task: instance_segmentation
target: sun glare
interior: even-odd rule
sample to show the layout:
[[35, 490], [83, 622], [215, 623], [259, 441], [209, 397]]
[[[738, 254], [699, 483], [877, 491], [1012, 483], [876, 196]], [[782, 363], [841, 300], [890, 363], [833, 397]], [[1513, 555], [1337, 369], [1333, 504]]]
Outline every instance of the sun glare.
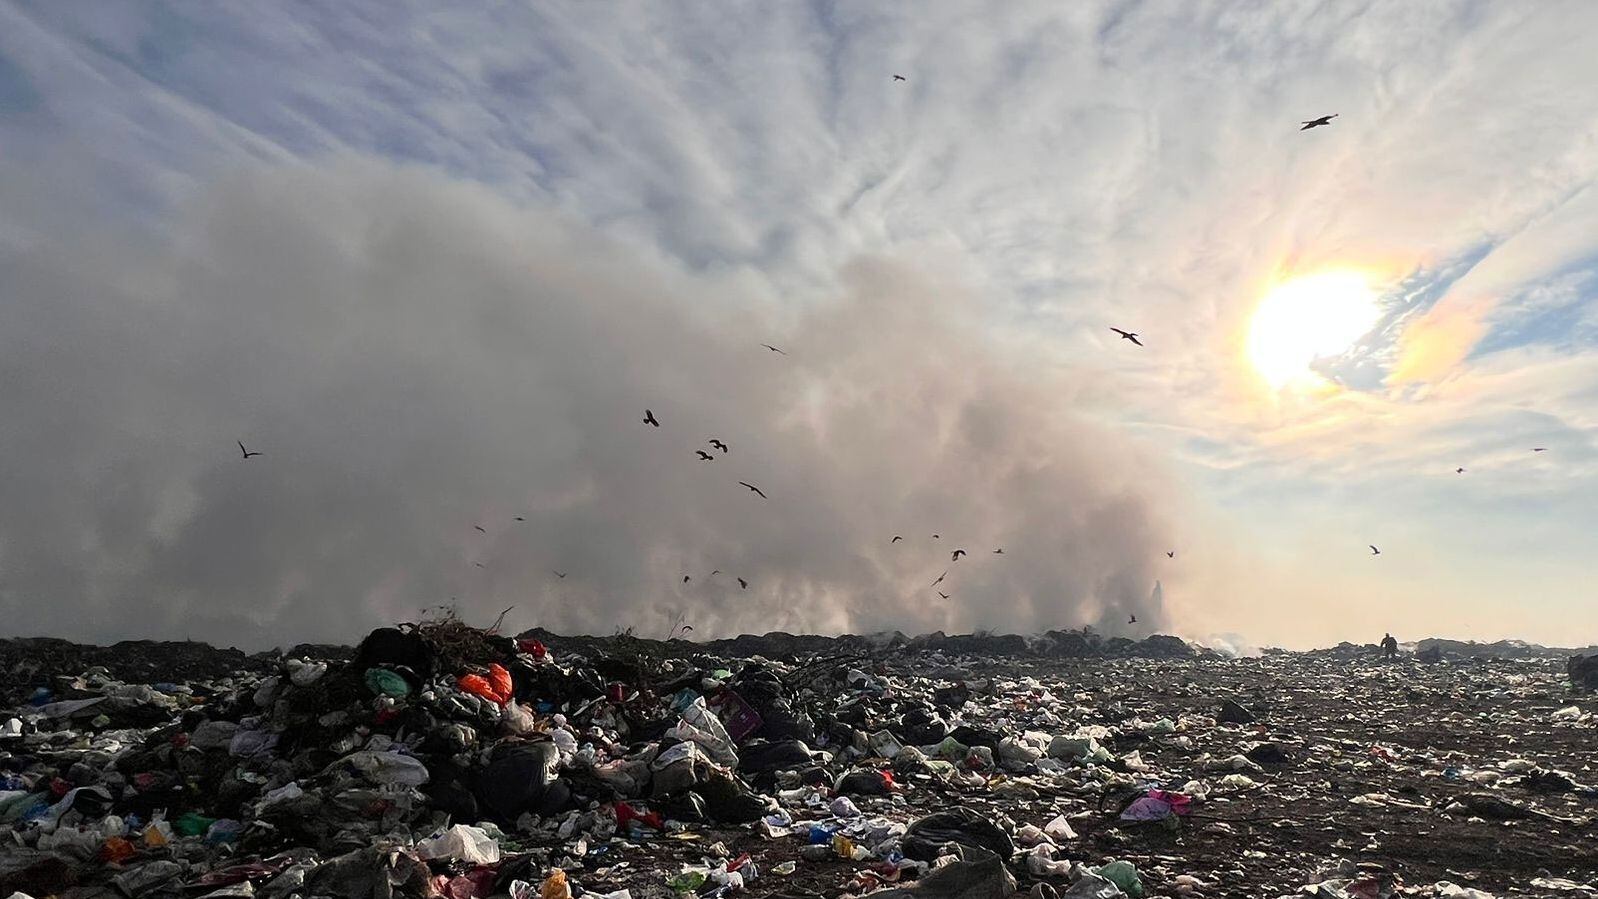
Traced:
[[1333, 271], [1299, 277], [1277, 286], [1263, 298], [1253, 317], [1248, 340], [1248, 354], [1255, 367], [1272, 387], [1281, 388], [1290, 384], [1318, 384], [1325, 381], [1310, 368], [1316, 360], [1343, 353], [1375, 325], [1380, 315], [1375, 295], [1364, 276], [1356, 271]]

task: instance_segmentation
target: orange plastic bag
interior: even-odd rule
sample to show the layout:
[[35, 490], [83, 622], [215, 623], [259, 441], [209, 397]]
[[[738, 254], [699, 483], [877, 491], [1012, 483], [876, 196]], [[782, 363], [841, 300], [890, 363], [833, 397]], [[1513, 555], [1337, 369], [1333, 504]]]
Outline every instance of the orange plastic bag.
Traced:
[[571, 893], [564, 870], [558, 868], [553, 870], [546, 880], [542, 884], [540, 890], [540, 899], [571, 899]]
[[513, 680], [508, 670], [496, 663], [489, 666], [489, 680], [501, 705], [512, 698], [514, 690]]
[[513, 697], [513, 683], [510, 673], [501, 665], [494, 663], [489, 666], [489, 673], [487, 677], [475, 673], [463, 675], [458, 678], [458, 686], [464, 691], [503, 705]]
[[98, 853], [99, 860], [108, 863], [120, 863], [136, 855], [136, 850], [132, 843], [120, 836], [112, 836], [102, 845]]

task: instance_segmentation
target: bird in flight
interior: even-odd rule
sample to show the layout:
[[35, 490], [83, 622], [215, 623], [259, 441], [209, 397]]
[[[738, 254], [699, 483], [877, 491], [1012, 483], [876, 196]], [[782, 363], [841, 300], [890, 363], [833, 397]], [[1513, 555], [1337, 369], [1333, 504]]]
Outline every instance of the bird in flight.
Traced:
[[526, 520], [524, 516], [514, 516], [514, 520], [519, 522], [523, 522]]
[[474, 525], [474, 529], [478, 531], [487, 534], [486, 529], [479, 525]]
[[958, 561], [961, 556], [966, 555], [966, 551], [962, 549], [957, 549], [951, 553], [951, 561]]
[[1004, 554], [1004, 548], [999, 548], [992, 550], [993, 554]]
[[936, 591], [940, 597], [946, 600], [950, 598], [950, 595], [941, 591]]
[[720, 440], [716, 438], [711, 438], [708, 442], [712, 447], [717, 449], [724, 454], [728, 452], [728, 446]]
[[1380, 555], [1381, 553], [1379, 549], [1373, 545], [1368, 545], [1371, 550], [1373, 555]]
[[652, 411], [646, 408], [646, 413], [643, 420], [645, 423], [658, 428], [660, 424], [654, 415]]
[[1137, 620], [1135, 613], [1130, 614], [1128, 625], [1129, 624], [1136, 624]]
[[947, 571], [944, 572], [930, 585], [935, 587], [943, 581], [947, 575]]
[[1331, 123], [1331, 119], [1336, 118], [1339, 114], [1330, 114], [1332, 115], [1323, 116], [1314, 120], [1302, 121], [1301, 131], [1309, 130], [1317, 127], [1329, 125]]
[[709, 577], [714, 577], [715, 575], [720, 573], [720, 571], [718, 570], [714, 570], [710, 573]]
[[907, 79], [901, 75], [896, 74], [892, 76], [894, 81], [906, 81]]
[[742, 590], [743, 589], [747, 589], [749, 583], [743, 578], [739, 577], [737, 580]]
[[558, 571], [552, 571], [552, 572], [558, 577], [556, 578], [564, 579], [567, 577], [567, 573], [563, 573]]
[[262, 455], [262, 452], [252, 452], [247, 450], [240, 440], [238, 443], [243, 458], [247, 460], [249, 458]]
[[1175, 552], [1173, 551], [1167, 551], [1166, 554], [1169, 558], [1174, 558]]
[[1535, 453], [1545, 452], [1548, 449], [1545, 447], [1534, 447], [1531, 451]]
[[900, 542], [903, 538], [899, 535], [895, 535], [890, 542], [890, 544]]
[[1128, 332], [1112, 326], [1110, 329], [1120, 335], [1121, 339], [1128, 340], [1140, 347], [1144, 345], [1138, 339], [1139, 335], [1135, 332]]
[[472, 563], [477, 567], [482, 568], [486, 568], [486, 564], [479, 562]]
[[739, 481], [738, 483], [758, 495], [763, 499], [767, 498], [765, 494], [760, 489], [753, 485], [746, 482]]
[[940, 535], [938, 534], [933, 534], [931, 539], [940, 539]]
[[689, 575], [684, 575], [682, 581], [685, 584], [689, 582], [691, 578]]
[[715, 458], [708, 453], [702, 450], [697, 450], [696, 452], [699, 458], [704, 461], [711, 461]]
[[760, 345], [775, 353], [783, 355], [789, 355], [780, 349], [768, 344], [762, 344]]
[[1456, 474], [1460, 474], [1465, 473], [1466, 469], [1462, 467], [1458, 467], [1456, 470]]

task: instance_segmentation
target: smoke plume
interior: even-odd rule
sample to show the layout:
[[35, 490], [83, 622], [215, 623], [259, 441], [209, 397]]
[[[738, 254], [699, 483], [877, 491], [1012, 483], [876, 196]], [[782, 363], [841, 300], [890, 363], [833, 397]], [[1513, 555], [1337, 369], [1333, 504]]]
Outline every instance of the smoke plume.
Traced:
[[[276, 168], [238, 175], [208, 187], [150, 242], [128, 232], [13, 245], [0, 252], [0, 588], [6, 630], [100, 640], [183, 636], [250, 647], [351, 636], [452, 599], [467, 619], [485, 623], [511, 605], [510, 626], [605, 633], [629, 626], [658, 637], [679, 617], [705, 637], [749, 631], [1030, 631], [1087, 624], [1118, 633], [1135, 611], [1141, 633], [1167, 623], [1150, 587], [1167, 530], [1151, 499], [1164, 480], [1128, 441], [1083, 419], [1080, 376], [1032, 343], [995, 334], [975, 293], [897, 260], [860, 259], [840, 275], [837, 296], [803, 304], [775, 301], [737, 276], [692, 275], [550, 211], [515, 207], [480, 187], [413, 170], [351, 160], [323, 168]], [[264, 455], [241, 460], [235, 440]]]

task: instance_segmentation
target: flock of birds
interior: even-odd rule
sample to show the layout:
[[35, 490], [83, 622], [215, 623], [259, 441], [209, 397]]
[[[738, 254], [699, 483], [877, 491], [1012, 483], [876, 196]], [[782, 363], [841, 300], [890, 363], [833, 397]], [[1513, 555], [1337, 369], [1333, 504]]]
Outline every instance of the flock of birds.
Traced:
[[[712, 436], [705, 444], [718, 453], [714, 454], [702, 448], [695, 450], [696, 456], [702, 462], [713, 462], [730, 453], [730, 446], [723, 440]], [[1336, 113], [1302, 121], [1300, 131], [1329, 126]], [[931, 582], [930, 587], [943, 600], [951, 599], [951, 594], [938, 589], [949, 575], [951, 569], [946, 569]], [[1109, 328], [1122, 339], [1140, 347], [1144, 347], [1138, 332]], [[646, 408], [644, 412], [643, 423], [654, 428], [662, 426], [654, 412]], [[755, 484], [740, 480], [736, 482], [763, 500], [768, 496]], [[243, 442], [239, 441], [238, 446], [244, 460], [262, 456], [261, 452], [248, 450]], [[966, 550], [957, 548], [950, 553], [950, 563], [956, 563], [969, 554]], [[774, 354], [788, 356], [785, 351], [770, 344], [759, 345]], [[682, 634], [692, 630], [690, 626], [679, 623], [672, 628], [674, 636], [681, 629]], [[745, 577], [734, 577], [741, 590], [748, 590], [749, 582]], [[903, 535], [893, 535], [889, 545], [898, 544], [904, 540]], [[564, 581], [569, 572], [553, 570], [555, 577]], [[1373, 544], [1368, 544], [1372, 556], [1381, 555], [1381, 550]], [[692, 575], [684, 574], [680, 583], [685, 585], [691, 583]], [[705, 580], [712, 579], [723, 573], [718, 569], [711, 572]], [[896, 74], [892, 76], [894, 82], [908, 81], [903, 75]], [[1002, 547], [991, 550], [991, 555], [1005, 555]], [[1532, 453], [1547, 452], [1547, 447], [1533, 447]], [[474, 525], [475, 530], [486, 535], [488, 531], [480, 525]], [[1128, 624], [1138, 623], [1135, 613], [1130, 615]], [[1176, 554], [1174, 550], [1166, 551], [1167, 558], [1174, 559]], [[1465, 467], [1456, 467], [1456, 474], [1466, 474]], [[941, 534], [931, 534], [931, 540], [941, 540]], [[513, 521], [524, 522], [525, 516], [515, 516]], [[487, 567], [480, 561], [473, 561], [477, 568]]]

